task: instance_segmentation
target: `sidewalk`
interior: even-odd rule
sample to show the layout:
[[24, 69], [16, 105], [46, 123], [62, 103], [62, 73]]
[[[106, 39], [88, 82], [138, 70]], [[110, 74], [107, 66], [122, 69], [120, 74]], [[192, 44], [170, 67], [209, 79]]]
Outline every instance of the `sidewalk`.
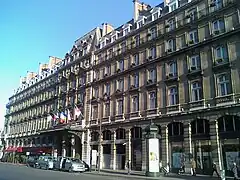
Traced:
[[[91, 174], [105, 176], [123, 177], [139, 179], [146, 179], [153, 180], [157, 179], [159, 180], [159, 177], [147, 177], [145, 176], [145, 172], [141, 171], [131, 171], [131, 173], [132, 174], [128, 175], [127, 170], [117, 170], [105, 169], [101, 169], [100, 173], [99, 173], [93, 169], [91, 172], [87, 172], [87, 174]], [[165, 176], [162, 174], [161, 173], [160, 177], [165, 177], [183, 179], [195, 179], [216, 180], [221, 178], [215, 177], [211, 177], [206, 175], [202, 175], [192, 176], [189, 174], [178, 175], [178, 174], [171, 173], [167, 176]], [[230, 180], [234, 178], [230, 177], [226, 177], [226, 179], [228, 179]]]

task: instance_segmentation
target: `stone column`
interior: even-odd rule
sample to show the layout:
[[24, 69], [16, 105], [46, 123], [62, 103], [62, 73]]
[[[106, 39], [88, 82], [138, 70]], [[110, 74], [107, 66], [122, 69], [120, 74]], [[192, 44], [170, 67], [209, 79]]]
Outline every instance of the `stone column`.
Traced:
[[219, 139], [218, 128], [218, 124], [217, 120], [213, 120], [215, 121], [210, 121], [210, 137], [212, 153], [212, 162], [215, 162], [217, 166], [218, 170], [218, 171], [224, 169], [223, 167], [223, 163], [222, 160], [223, 160], [222, 156], [222, 152], [221, 143]]
[[184, 127], [184, 140], [183, 145], [185, 152], [184, 152], [186, 156], [185, 163], [185, 171], [188, 173], [190, 173], [191, 167], [191, 158], [193, 157], [192, 146], [192, 140], [191, 135], [192, 137], [191, 129], [191, 125], [190, 121], [185, 121], [183, 125]]
[[132, 161], [132, 150], [131, 135], [131, 129], [128, 129], [126, 132], [126, 137], [127, 141], [126, 146], [126, 158], [125, 162], [127, 163], [129, 160]]
[[67, 139], [66, 135], [63, 135], [62, 144], [62, 156], [65, 157], [66, 157], [66, 152], [67, 154], [66, 149], [66, 143]]
[[116, 131], [113, 131], [112, 134], [111, 150], [111, 161], [110, 168], [114, 170], [116, 170], [116, 143], [115, 145], [116, 137]]
[[161, 127], [162, 137], [162, 141], [160, 149], [161, 147], [162, 149], [162, 165], [164, 166], [168, 165], [166, 164], [169, 163], [169, 145], [168, 132], [168, 128], [167, 124], [163, 124]]
[[71, 138], [71, 144], [70, 142], [71, 148], [71, 157], [75, 158], [76, 152], [76, 140], [75, 135], [72, 135]]
[[90, 156], [91, 158], [90, 152], [91, 154], [90, 139], [90, 131], [88, 128], [86, 131], [82, 133], [82, 139], [84, 139], [82, 146], [82, 160], [86, 162], [90, 165], [91, 161], [90, 163]]
[[147, 155], [146, 152], [147, 154], [146, 142], [145, 133], [146, 135], [145, 131], [145, 127], [143, 127], [142, 130], [142, 171], [146, 171], [147, 169], [146, 165], [147, 167]]

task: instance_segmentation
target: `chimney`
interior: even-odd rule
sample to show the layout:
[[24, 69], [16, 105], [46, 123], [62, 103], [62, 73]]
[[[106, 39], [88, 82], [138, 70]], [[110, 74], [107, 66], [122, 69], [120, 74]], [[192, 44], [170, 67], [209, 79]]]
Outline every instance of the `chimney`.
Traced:
[[49, 68], [51, 68], [51, 69], [55, 67], [55, 65], [62, 61], [63, 60], [57, 57], [51, 56], [49, 56]]
[[114, 30], [113, 26], [111, 26], [111, 25], [107, 23], [103, 23], [102, 26], [102, 36], [104, 36]]
[[139, 0], [133, 0], [134, 6], [134, 21], [135, 23], [138, 18], [139, 14], [138, 4], [139, 6]]
[[147, 4], [143, 3], [145, 2], [141, 2], [138, 0], [133, 0], [134, 6], [134, 22], [136, 22], [139, 16], [139, 12], [143, 11], [144, 10], [149, 10], [147, 9], [151, 8], [151, 6]]

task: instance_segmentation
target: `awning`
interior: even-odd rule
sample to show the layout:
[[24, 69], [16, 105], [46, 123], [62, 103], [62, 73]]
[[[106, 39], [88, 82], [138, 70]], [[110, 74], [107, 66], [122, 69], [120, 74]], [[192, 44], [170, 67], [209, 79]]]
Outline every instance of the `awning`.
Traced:
[[8, 147], [3, 151], [6, 152], [16, 152], [17, 151], [17, 147]]

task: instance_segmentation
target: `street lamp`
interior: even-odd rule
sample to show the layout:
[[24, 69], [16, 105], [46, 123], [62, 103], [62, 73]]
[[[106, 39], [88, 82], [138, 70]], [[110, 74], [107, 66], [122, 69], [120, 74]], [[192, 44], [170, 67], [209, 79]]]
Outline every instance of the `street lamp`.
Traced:
[[99, 131], [99, 138], [98, 153], [99, 153], [98, 160], [98, 173], [100, 173], [101, 158], [101, 153], [102, 139], [102, 121], [100, 118]]

